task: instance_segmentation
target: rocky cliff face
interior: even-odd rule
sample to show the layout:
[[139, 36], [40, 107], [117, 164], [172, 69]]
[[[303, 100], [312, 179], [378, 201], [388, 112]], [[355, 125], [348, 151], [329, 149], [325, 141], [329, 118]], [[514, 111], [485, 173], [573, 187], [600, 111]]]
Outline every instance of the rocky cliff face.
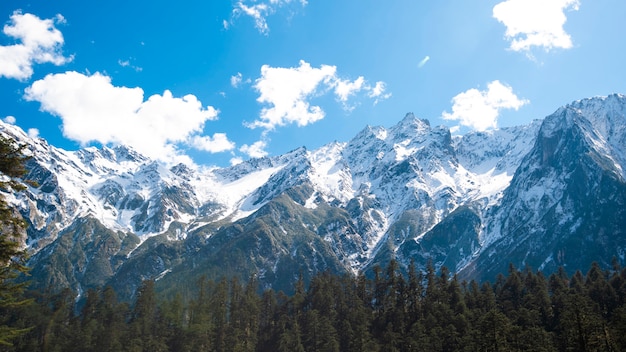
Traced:
[[553, 271], [562, 266], [569, 270], [583, 268], [595, 260], [608, 267], [613, 257], [623, 260], [626, 241], [626, 214], [624, 206], [626, 199], [626, 187], [624, 169], [626, 105], [624, 95], [578, 101], [558, 110], [544, 120], [532, 149], [521, 162], [499, 205], [491, 209], [482, 236], [485, 249], [465, 272], [469, 276], [492, 277], [499, 271], [505, 270], [504, 258], [519, 266], [528, 265], [534, 268]]
[[396, 257], [403, 266], [413, 261], [421, 267], [430, 261], [437, 267], [444, 265], [466, 278], [492, 278], [509, 264], [543, 269], [588, 267], [591, 261], [610, 261], [614, 255], [623, 260], [625, 244], [626, 96], [615, 95], [577, 101], [529, 125], [452, 137], [446, 127], [434, 127], [410, 114], [392, 128], [366, 127], [349, 142], [333, 142], [317, 150], [298, 149], [281, 156], [251, 160], [228, 168], [192, 167], [180, 164], [170, 169], [123, 146], [86, 149], [70, 152], [56, 148], [39, 139], [31, 139], [15, 126], [0, 124], [0, 132], [30, 147], [29, 178], [39, 183], [12, 201], [29, 222], [28, 237], [35, 286], [70, 287], [78, 292], [109, 283], [129, 297], [142, 279], [155, 278], [161, 286], [194, 284], [197, 276], [256, 275], [264, 286], [289, 290], [294, 277], [329, 270], [336, 272], [366, 271], [374, 265]]

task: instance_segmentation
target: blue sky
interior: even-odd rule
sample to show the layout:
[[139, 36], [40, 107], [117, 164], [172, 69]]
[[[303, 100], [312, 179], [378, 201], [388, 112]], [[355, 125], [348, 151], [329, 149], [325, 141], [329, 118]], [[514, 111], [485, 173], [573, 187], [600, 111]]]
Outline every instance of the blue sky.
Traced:
[[0, 118], [69, 151], [89, 145], [130, 144], [143, 153], [169, 163], [182, 162], [223, 166], [253, 157], [281, 154], [304, 145], [311, 150], [333, 141], [347, 141], [367, 125], [392, 126], [409, 111], [435, 125], [446, 125], [456, 133], [523, 124], [545, 116], [571, 101], [592, 96], [626, 92], [626, 42], [623, 29], [626, 7], [624, 0], [472, 0], [404, 1], [324, 0], [100, 1], [12, 1], [0, 2], [0, 19], [4, 28], [0, 36]]

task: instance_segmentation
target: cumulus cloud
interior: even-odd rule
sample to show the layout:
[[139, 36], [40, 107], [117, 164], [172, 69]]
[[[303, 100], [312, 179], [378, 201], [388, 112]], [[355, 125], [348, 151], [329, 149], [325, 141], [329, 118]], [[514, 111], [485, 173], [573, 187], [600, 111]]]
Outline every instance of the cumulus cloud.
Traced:
[[34, 139], [39, 137], [40, 131], [36, 128], [29, 128], [27, 132], [27, 133], [29, 137]]
[[230, 165], [233, 166], [237, 165], [243, 162], [244, 161], [243, 158], [239, 157], [240, 156], [236, 156], [230, 159]]
[[314, 97], [322, 95], [332, 91], [338, 100], [343, 104], [346, 109], [352, 109], [347, 103], [349, 98], [361, 91], [366, 91], [369, 98], [381, 99], [388, 98], [390, 94], [386, 93], [384, 82], [377, 82], [374, 87], [370, 86], [362, 76], [353, 81], [342, 79], [337, 75], [337, 67], [328, 65], [322, 65], [318, 68], [313, 67], [308, 63], [301, 60], [298, 67], [284, 68], [265, 65], [261, 69], [261, 77], [256, 80], [254, 87], [260, 94], [256, 101], [267, 106], [262, 108], [259, 119], [249, 124], [249, 128], [263, 128], [267, 130], [272, 130], [279, 126], [290, 124], [295, 124], [299, 126], [305, 126], [325, 118], [325, 113], [320, 106], [311, 105], [309, 100]]
[[268, 153], [265, 149], [267, 146], [267, 142], [263, 140], [259, 140], [251, 145], [243, 144], [239, 149], [241, 152], [247, 155], [252, 158], [259, 158], [264, 157], [268, 155]]
[[267, 17], [275, 13], [278, 8], [295, 3], [299, 3], [303, 6], [307, 5], [307, 0], [272, 0], [266, 1], [248, 0], [244, 0], [236, 3], [233, 9], [230, 21], [223, 20], [223, 27], [228, 30], [236, 18], [243, 16], [249, 16], [254, 20], [255, 26], [259, 32], [265, 35], [269, 35], [269, 27], [267, 23]]
[[181, 98], [175, 97], [167, 89], [162, 95], [154, 94], [144, 101], [144, 92], [140, 87], [132, 88], [113, 86], [110, 77], [100, 74], [86, 75], [76, 72], [68, 72], [59, 74], [51, 74], [35, 82], [25, 90], [25, 100], [40, 102], [42, 110], [60, 117], [63, 123], [62, 129], [65, 136], [84, 145], [93, 142], [130, 145], [149, 157], [168, 162], [190, 162], [190, 159], [180, 152], [178, 145], [183, 144], [209, 151], [227, 150], [233, 148], [224, 135], [216, 134], [212, 138], [200, 137], [205, 122], [217, 119], [218, 111], [211, 106], [203, 107], [200, 101], [193, 95], [187, 95]]
[[497, 127], [497, 122], [499, 115], [501, 109], [512, 109], [517, 110], [530, 102], [524, 99], [520, 99], [513, 93], [512, 88], [496, 80], [491, 82], [487, 86], [487, 90], [481, 91], [477, 89], [470, 89], [455, 96], [452, 100], [453, 105], [452, 109], [452, 113], [443, 112], [442, 117], [447, 120], [454, 120], [459, 121], [460, 125], [469, 127], [473, 129], [481, 131]]
[[235, 143], [229, 140], [228, 139], [225, 133], [214, 133], [213, 137], [207, 136], [194, 136], [192, 140], [192, 144], [196, 149], [213, 153], [217, 153], [232, 150], [235, 148]]
[[51, 19], [42, 19], [29, 13], [23, 14], [18, 10], [11, 15], [9, 23], [4, 26], [3, 33], [8, 36], [16, 39], [19, 43], [6, 46], [0, 46], [0, 76], [25, 81], [33, 75], [33, 64], [51, 63], [58, 66], [69, 62], [73, 58], [63, 57], [62, 50], [64, 39], [62, 33], [55, 28], [55, 24], [65, 23], [65, 19], [60, 14]]
[[307, 99], [316, 94], [319, 86], [323, 83], [329, 84], [336, 75], [336, 67], [323, 65], [319, 68], [314, 68], [304, 61], [300, 61], [300, 66], [295, 68], [275, 68], [264, 64], [261, 69], [261, 76], [256, 82], [254, 87], [261, 95], [256, 99], [259, 103], [271, 105], [261, 110], [260, 118], [248, 126], [254, 128], [259, 127], [271, 130], [278, 126], [295, 123], [299, 126], [304, 126], [324, 118], [325, 114], [319, 106], [311, 106]]
[[6, 123], [11, 124], [15, 124], [16, 122], [16, 118], [14, 116], [8, 115], [10, 116], [7, 116], [2, 120]]
[[339, 100], [342, 102], [346, 102], [350, 96], [355, 94], [360, 91], [363, 87], [365, 81], [363, 77], [361, 76], [354, 81], [337, 79], [335, 83], [334, 92]]
[[572, 47], [572, 41], [570, 35], [566, 33], [563, 27], [567, 19], [564, 10], [578, 10], [580, 4], [579, 0], [507, 0], [496, 5], [493, 9], [493, 17], [506, 26], [505, 38], [511, 42], [510, 49], [517, 51], [528, 51], [533, 47], [539, 47], [548, 50], [555, 48], [568, 49]]

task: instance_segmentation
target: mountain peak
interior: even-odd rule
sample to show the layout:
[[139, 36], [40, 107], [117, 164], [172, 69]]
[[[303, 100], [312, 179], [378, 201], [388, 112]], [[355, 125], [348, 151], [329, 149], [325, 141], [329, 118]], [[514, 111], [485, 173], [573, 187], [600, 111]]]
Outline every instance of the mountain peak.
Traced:
[[[611, 248], [625, 248], [624, 222], [611, 219], [625, 219], [626, 171], [626, 97], [618, 94], [572, 102], [552, 115], [528, 125], [467, 134], [452, 140], [448, 127], [433, 125], [409, 112], [393, 127], [367, 126], [347, 143], [332, 142], [314, 151], [301, 147], [281, 155], [250, 159], [231, 167], [194, 170], [181, 164], [171, 168], [141, 155], [128, 146], [89, 148], [68, 152], [52, 147], [44, 148], [43, 140], [29, 138], [19, 127], [0, 123], [0, 132], [29, 145], [36, 158], [29, 162], [30, 174], [41, 186], [31, 187], [13, 201], [31, 225], [28, 230], [29, 242], [35, 253], [33, 263], [40, 283], [52, 276], [77, 283], [78, 289], [92, 288], [86, 272], [106, 273], [101, 281], [125, 285], [155, 275], [167, 280], [170, 272], [181, 273], [193, 266], [195, 273], [212, 275], [216, 272], [261, 272], [259, 279], [267, 286], [301, 270], [310, 273], [324, 268], [315, 263], [337, 263], [348, 271], [368, 270], [369, 265], [395, 257], [405, 266], [411, 259], [421, 266], [431, 259], [436, 267], [445, 265], [457, 272], [465, 267], [475, 270], [499, 270], [502, 258], [512, 259], [517, 267], [526, 263], [535, 267], [567, 264], [564, 258], [582, 258], [585, 252], [568, 252], [570, 242], [583, 243], [570, 235], [603, 234], [604, 238], [616, 238]], [[516, 257], [516, 243], [522, 244], [532, 260]], [[97, 266], [87, 272], [82, 263]], [[82, 221], [88, 213], [92, 222]], [[616, 253], [606, 250], [608, 259]]]
[[406, 128], [415, 128], [421, 130], [430, 128], [430, 124], [429, 120], [425, 119], [421, 119], [417, 117], [411, 112], [408, 112], [405, 116], [395, 127]]

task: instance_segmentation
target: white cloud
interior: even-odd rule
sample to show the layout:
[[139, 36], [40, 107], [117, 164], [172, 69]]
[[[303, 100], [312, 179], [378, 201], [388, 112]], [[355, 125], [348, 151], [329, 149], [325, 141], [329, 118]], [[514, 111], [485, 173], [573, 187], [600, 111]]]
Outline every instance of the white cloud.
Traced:
[[418, 68], [422, 68], [430, 59], [430, 57], [429, 56], [425, 56], [418, 64]]
[[361, 76], [354, 81], [345, 80], [337, 79], [335, 83], [334, 92], [339, 100], [342, 102], [346, 102], [348, 100], [349, 96], [353, 95], [363, 89], [365, 79]]
[[36, 128], [29, 128], [27, 132], [27, 133], [29, 137], [34, 139], [39, 137], [40, 131]]
[[267, 23], [267, 17], [275, 13], [279, 7], [283, 7], [292, 3], [299, 3], [303, 6], [307, 6], [307, 0], [272, 0], [266, 1], [248, 0], [244, 0], [236, 3], [233, 9], [230, 21], [223, 20], [223, 25], [224, 29], [229, 29], [235, 19], [243, 15], [251, 17], [255, 21], [255, 26], [259, 32], [265, 35], [269, 35], [269, 27]]
[[11, 124], [15, 124], [16, 122], [16, 118], [14, 116], [8, 115], [10, 116], [7, 116], [2, 120], [6, 123]]
[[392, 94], [386, 92], [386, 85], [383, 81], [378, 81], [373, 88], [371, 87], [368, 88], [369, 91], [368, 96], [371, 98], [375, 98], [374, 105], [378, 104], [379, 101], [382, 100], [388, 99]]
[[239, 2], [236, 7], [233, 11], [234, 16], [238, 16], [239, 13], [249, 16], [253, 18], [255, 22], [255, 27], [263, 34], [267, 35], [269, 32], [269, 28], [267, 24], [266, 17], [269, 12], [273, 11], [273, 8], [264, 3], [247, 6], [243, 2]]
[[470, 89], [455, 96], [452, 100], [453, 104], [452, 113], [443, 112], [442, 117], [447, 120], [457, 120], [462, 125], [481, 131], [497, 127], [498, 116], [501, 109], [512, 109], [517, 110], [530, 102], [524, 99], [519, 99], [513, 92], [511, 87], [503, 84], [497, 80], [490, 82], [487, 86], [487, 90], [481, 91], [477, 89]]
[[4, 77], [21, 80], [25, 80], [31, 77], [33, 73], [33, 64], [38, 63], [51, 63], [58, 66], [66, 63], [72, 60], [63, 56], [61, 49], [64, 43], [64, 39], [62, 34], [59, 30], [55, 28], [55, 23], [64, 23], [65, 19], [61, 15], [57, 15], [54, 19], [43, 19], [31, 14], [23, 14], [19, 11], [15, 11], [10, 18], [10, 22], [4, 26], [3, 31], [4, 34], [17, 40], [22, 43], [5, 46], [0, 46], [0, 77]]
[[[60, 117], [63, 122], [62, 130], [66, 137], [85, 145], [91, 142], [98, 142], [104, 144], [124, 144], [132, 146], [149, 157], [168, 162], [190, 162], [190, 159], [180, 152], [177, 145], [187, 143], [200, 134], [206, 121], [217, 119], [218, 111], [211, 106], [203, 107], [200, 101], [193, 95], [187, 95], [181, 98], [173, 97], [171, 92], [166, 90], [162, 95], [154, 94], [144, 101], [144, 91], [140, 88], [119, 87], [112, 85], [110, 78], [98, 73], [88, 76], [73, 71], [60, 74], [51, 74], [35, 82], [25, 90], [25, 100], [40, 102], [42, 110]], [[213, 137], [213, 142], [223, 142], [222, 137]]]
[[304, 61], [300, 61], [300, 66], [295, 68], [275, 68], [264, 64], [261, 69], [261, 76], [256, 82], [254, 87], [261, 95], [256, 99], [259, 103], [271, 105], [261, 110], [260, 118], [248, 126], [252, 128], [261, 127], [270, 131], [278, 126], [295, 123], [299, 126], [304, 126], [324, 118], [325, 114], [319, 106], [311, 106], [307, 99], [316, 94], [319, 86], [325, 82], [329, 84], [336, 75], [336, 67], [323, 65], [319, 68], [314, 68]]
[[222, 133], [215, 133], [213, 137], [207, 136], [194, 136], [192, 140], [192, 144], [196, 149], [213, 153], [217, 153], [232, 150], [235, 148], [235, 143], [231, 141], [227, 138], [226, 134]]
[[231, 84], [232, 87], [237, 88], [242, 81], [242, 75], [239, 71], [237, 74], [238, 75], [231, 76], [230, 80]]
[[310, 104], [309, 99], [332, 91], [347, 111], [352, 109], [347, 103], [350, 97], [361, 91], [368, 91], [368, 97], [378, 100], [387, 98], [391, 95], [385, 92], [385, 82], [377, 82], [374, 87], [370, 86], [362, 76], [353, 81], [338, 78], [336, 66], [322, 65], [318, 68], [314, 68], [308, 63], [301, 60], [298, 67], [287, 68], [262, 66], [261, 71], [261, 77], [256, 80], [254, 87], [260, 94], [256, 101], [269, 106], [262, 108], [259, 119], [246, 125], [251, 128], [262, 128], [273, 131], [276, 127], [294, 123], [299, 126], [305, 126], [325, 118], [325, 113], [321, 107]]
[[243, 158], [236, 156], [230, 159], [230, 165], [233, 166], [237, 165], [243, 162]]
[[263, 140], [260, 140], [250, 145], [245, 144], [238, 149], [243, 153], [248, 155], [249, 157], [254, 158], [260, 158], [264, 157], [268, 155], [268, 153], [265, 149], [267, 146], [267, 142]]
[[[131, 64], [131, 59], [125, 60], [120, 60], [122, 59], [118, 60], [118, 64], [122, 67], [127, 67], [131, 68], [137, 72], [141, 72], [143, 69], [144, 68]], [[132, 60], [134, 60], [133, 58]]]
[[528, 51], [534, 46], [543, 48], [547, 50], [554, 48], [568, 49], [572, 47], [571, 37], [565, 31], [563, 27], [567, 19], [564, 10], [578, 10], [580, 4], [579, 0], [507, 0], [496, 5], [493, 9], [493, 17], [506, 26], [505, 37], [511, 42], [510, 49], [517, 51]]
[[243, 77], [242, 73], [238, 72], [236, 75], [232, 76], [231, 75], [230, 81], [231, 85], [233, 88], [237, 88], [243, 83], [247, 84], [251, 83], [251, 80], [249, 78], [244, 80]]

